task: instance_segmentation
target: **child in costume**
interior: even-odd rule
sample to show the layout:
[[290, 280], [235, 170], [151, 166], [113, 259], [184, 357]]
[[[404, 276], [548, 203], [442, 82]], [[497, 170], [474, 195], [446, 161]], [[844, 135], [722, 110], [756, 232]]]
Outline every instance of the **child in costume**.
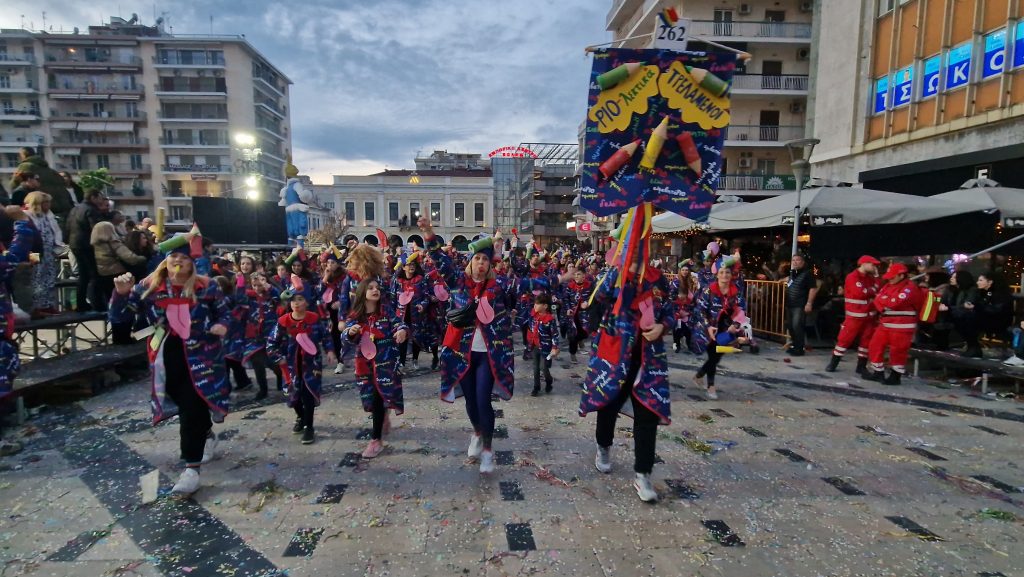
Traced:
[[355, 372], [360, 384], [360, 394], [364, 411], [371, 413], [373, 426], [370, 442], [361, 456], [368, 459], [378, 456], [384, 450], [383, 437], [389, 431], [388, 412], [393, 409], [398, 416], [404, 412], [401, 372], [397, 370], [400, 344], [406, 342], [409, 331], [388, 301], [382, 298], [380, 284], [374, 277], [361, 281], [357, 287], [348, 318], [343, 322], [343, 335], [350, 343], [357, 343]]
[[551, 303], [551, 296], [547, 294], [540, 294], [536, 299], [528, 324], [527, 341], [534, 353], [534, 386], [530, 396], [538, 396], [540, 391], [541, 373], [543, 373], [546, 386], [545, 392], [550, 393], [553, 388], [553, 379], [550, 372], [552, 359], [558, 355], [558, 324], [550, 309]]
[[230, 387], [227, 381], [223, 353], [222, 337], [227, 333], [230, 320], [229, 305], [217, 283], [197, 273], [193, 260], [202, 254], [198, 230], [194, 226], [192, 234], [174, 236], [161, 244], [159, 249], [167, 255], [154, 272], [136, 284], [131, 272], [117, 277], [109, 313], [112, 322], [133, 323], [137, 315], [146, 315], [150, 324], [147, 350], [151, 367], [152, 393], [151, 404], [154, 424], [177, 415], [179, 419], [180, 449], [187, 465], [171, 492], [190, 495], [200, 488], [200, 465], [213, 459], [217, 441], [212, 431], [212, 422], [222, 422], [228, 411]]
[[304, 283], [300, 277], [293, 275], [291, 288], [281, 294], [281, 299], [289, 304], [290, 312], [280, 317], [271, 332], [268, 342], [268, 356], [281, 368], [289, 394], [288, 405], [294, 409], [297, 416], [292, 432], [302, 435], [301, 444], [311, 444], [315, 442], [314, 421], [314, 410], [320, 404], [323, 357], [325, 352], [329, 363], [335, 363], [336, 359], [329, 333], [325, 325], [317, 314], [309, 310], [310, 302], [307, 298]]

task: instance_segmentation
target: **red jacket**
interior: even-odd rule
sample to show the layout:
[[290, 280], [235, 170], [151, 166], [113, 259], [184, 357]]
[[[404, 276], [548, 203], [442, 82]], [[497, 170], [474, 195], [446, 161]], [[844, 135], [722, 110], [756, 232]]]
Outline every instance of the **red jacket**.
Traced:
[[924, 297], [923, 291], [910, 280], [906, 279], [900, 283], [883, 285], [874, 301], [874, 306], [880, 313], [880, 320], [881, 326], [889, 330], [914, 332]]
[[874, 276], [862, 274], [859, 270], [855, 270], [848, 274], [845, 280], [844, 289], [845, 313], [847, 317], [858, 318], [872, 317], [876, 315], [872, 302], [879, 291], [881, 280]]

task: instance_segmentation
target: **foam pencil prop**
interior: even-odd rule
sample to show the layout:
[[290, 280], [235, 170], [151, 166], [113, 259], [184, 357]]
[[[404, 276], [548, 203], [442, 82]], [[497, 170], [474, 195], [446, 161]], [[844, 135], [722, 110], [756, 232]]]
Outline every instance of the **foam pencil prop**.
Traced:
[[643, 156], [640, 162], [640, 166], [649, 170], [653, 170], [661, 151], [667, 136], [668, 117], [664, 117], [656, 128], [652, 132], [645, 148]]
[[640, 144], [640, 140], [638, 139], [621, 147], [611, 156], [599, 166], [599, 171], [603, 174], [606, 179], [610, 179], [618, 170], [630, 160]]
[[602, 90], [606, 90], [612, 88], [627, 79], [645, 64], [642, 62], [629, 62], [621, 65], [609, 71], [597, 76], [596, 80], [599, 86]]
[[157, 212], [155, 236], [155, 239], [158, 243], [163, 241], [166, 217], [166, 211], [164, 207], [158, 207]]
[[719, 97], [725, 96], [729, 91], [729, 84], [705, 69], [686, 66], [686, 70], [700, 86], [712, 94]]
[[683, 132], [676, 136], [676, 140], [679, 146], [685, 160], [689, 168], [699, 177], [702, 175], [702, 169], [701, 158], [691, 133], [689, 132]]

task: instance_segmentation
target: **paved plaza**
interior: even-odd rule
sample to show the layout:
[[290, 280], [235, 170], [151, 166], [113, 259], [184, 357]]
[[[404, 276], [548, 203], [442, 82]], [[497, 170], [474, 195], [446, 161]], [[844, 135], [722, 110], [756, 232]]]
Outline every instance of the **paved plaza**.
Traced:
[[[291, 431], [294, 414], [274, 392], [266, 403], [252, 404], [250, 390], [237, 393], [236, 410], [217, 428], [222, 458], [202, 468], [203, 488], [189, 501], [166, 496], [180, 469], [176, 422], [150, 427], [147, 382], [130, 383], [76, 405], [49, 409], [9, 435], [25, 443], [25, 451], [0, 460], [0, 495], [6, 511], [0, 524], [0, 573], [4, 576], [322, 576], [565, 575], [598, 576], [995, 576], [1024, 575], [1024, 471], [1021, 467], [1024, 403], [971, 392], [970, 387], [907, 379], [903, 387], [886, 387], [854, 378], [852, 358], [835, 375], [821, 372], [827, 356], [819, 353], [787, 361], [775, 345], [758, 356], [733, 355], [724, 360], [717, 401], [705, 401], [689, 380], [699, 360], [692, 355], [670, 353], [674, 422], [660, 429], [654, 480], [663, 500], [654, 506], [641, 503], [634, 492], [629, 419], [620, 420], [611, 475], [602, 475], [593, 468], [593, 418], [575, 414], [585, 365], [555, 360], [555, 392], [533, 399], [528, 364], [517, 358], [517, 391], [512, 402], [498, 404], [497, 472], [484, 478], [464, 455], [470, 432], [462, 403], [445, 405], [435, 397], [439, 375], [423, 370], [405, 378], [406, 414], [394, 419], [387, 452], [370, 462], [359, 459], [370, 429], [350, 376], [325, 376], [325, 398], [316, 415], [318, 442], [305, 447]], [[143, 506], [139, 476], [159, 469], [161, 498]]]

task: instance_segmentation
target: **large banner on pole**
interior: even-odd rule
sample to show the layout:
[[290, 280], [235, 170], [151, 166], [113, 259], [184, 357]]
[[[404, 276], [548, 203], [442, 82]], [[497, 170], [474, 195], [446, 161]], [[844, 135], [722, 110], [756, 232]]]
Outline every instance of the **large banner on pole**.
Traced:
[[667, 50], [607, 48], [595, 51], [591, 76], [581, 183], [581, 207], [599, 216], [619, 213], [645, 202], [697, 221], [705, 220], [715, 200], [715, 187], [721, 172], [721, 154], [725, 132], [730, 120], [729, 90], [737, 55], [729, 53], [678, 52]]

